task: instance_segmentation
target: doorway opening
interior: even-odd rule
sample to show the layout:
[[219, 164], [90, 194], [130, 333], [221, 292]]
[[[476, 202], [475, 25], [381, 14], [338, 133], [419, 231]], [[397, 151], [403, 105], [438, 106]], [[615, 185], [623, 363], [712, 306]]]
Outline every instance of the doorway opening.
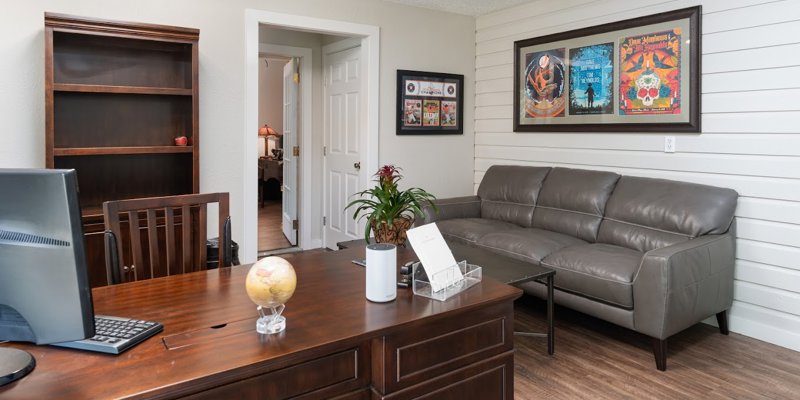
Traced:
[[283, 185], [284, 181], [283, 160], [284, 145], [283, 140], [287, 124], [293, 131], [296, 124], [291, 121], [284, 121], [285, 117], [293, 118], [286, 113], [287, 103], [296, 100], [296, 96], [288, 98], [283, 94], [292, 88], [284, 88], [284, 71], [288, 69], [293, 74], [293, 66], [298, 65], [300, 60], [288, 55], [259, 53], [259, 102], [258, 113], [261, 126], [258, 130], [258, 249], [259, 257], [288, 249], [296, 245], [296, 230], [289, 233], [289, 237], [283, 232]]
[[272, 44], [266, 38], [290, 38], [286, 42], [298, 42], [291, 31], [262, 26], [260, 30], [259, 58], [264, 60], [264, 69], [259, 71], [258, 116], [262, 124], [258, 130], [259, 157], [258, 162], [258, 257], [299, 250], [299, 234], [302, 230], [299, 223], [301, 193], [299, 184], [302, 169], [308, 167], [301, 163], [300, 150], [301, 144], [312, 142], [307, 137], [313, 126], [312, 97], [314, 56], [312, 48]]
[[[364, 137], [362, 150], [364, 168], [357, 175], [357, 181], [353, 188], [359, 190], [366, 186], [368, 177], [365, 171], [378, 170], [379, 27], [257, 10], [245, 10], [246, 68], [246, 120], [245, 145], [248, 155], [244, 161], [244, 236], [240, 254], [243, 263], [252, 262], [268, 252], [259, 253], [258, 235], [259, 231], [258, 214], [260, 209], [257, 149], [261, 139], [254, 134], [266, 123], [275, 129], [269, 121], [261, 121], [258, 114], [259, 104], [258, 71], [263, 62], [258, 56], [282, 56], [296, 60], [299, 83], [297, 87], [297, 126], [293, 136], [284, 130], [280, 134], [283, 153], [283, 164], [281, 214], [281, 231], [288, 240], [294, 237], [296, 246], [269, 251], [271, 253], [318, 248], [324, 246], [326, 214], [323, 201], [327, 178], [324, 173], [325, 157], [325, 141], [323, 50], [332, 44], [351, 38], [361, 45], [363, 62], [359, 68], [365, 84], [360, 103], [364, 106], [363, 119], [360, 123]], [[285, 197], [288, 189], [294, 189], [295, 200], [291, 204], [296, 205], [292, 214]], [[294, 168], [287, 169], [287, 158], [294, 157]], [[288, 233], [282, 228], [293, 227], [296, 233]], [[305, 55], [296, 54], [292, 51], [304, 51]]]

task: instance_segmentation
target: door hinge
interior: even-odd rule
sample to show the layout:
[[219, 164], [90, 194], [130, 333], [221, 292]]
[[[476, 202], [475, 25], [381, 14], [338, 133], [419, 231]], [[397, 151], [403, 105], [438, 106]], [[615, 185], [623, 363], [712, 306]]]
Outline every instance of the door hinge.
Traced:
[[300, 152], [299, 147], [300, 146], [294, 146], [293, 149], [293, 155], [294, 157], [298, 157]]
[[326, 156], [327, 152], [327, 147], [325, 146], [323, 146], [323, 156]]
[[292, 221], [292, 224], [293, 230], [298, 230], [299, 228], [299, 224], [297, 219], [296, 219]]
[[323, 226], [326, 226], [327, 219], [326, 216], [323, 216], [323, 222], [322, 220]]

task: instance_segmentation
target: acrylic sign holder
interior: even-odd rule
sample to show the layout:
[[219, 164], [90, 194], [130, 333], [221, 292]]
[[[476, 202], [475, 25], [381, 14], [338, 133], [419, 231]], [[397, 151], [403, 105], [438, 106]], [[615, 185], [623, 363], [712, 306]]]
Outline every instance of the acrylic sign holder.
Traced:
[[412, 285], [414, 294], [440, 301], [444, 301], [451, 297], [468, 289], [481, 281], [482, 277], [482, 268], [476, 265], [468, 264], [465, 260], [447, 269], [440, 271], [434, 275], [434, 279], [445, 282], [445, 287], [437, 291], [433, 291], [432, 285], [421, 263], [418, 262], [413, 265], [413, 277]]

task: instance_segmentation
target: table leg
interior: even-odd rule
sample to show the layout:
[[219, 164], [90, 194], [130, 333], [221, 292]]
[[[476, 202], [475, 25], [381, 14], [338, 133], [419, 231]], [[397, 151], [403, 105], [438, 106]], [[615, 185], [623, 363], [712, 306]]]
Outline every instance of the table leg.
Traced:
[[514, 335], [531, 337], [546, 337], [548, 346], [548, 355], [554, 355], [554, 273], [546, 277], [547, 295], [547, 333], [524, 332], [516, 331], [515, 330]]
[[554, 297], [554, 291], [553, 287], [554, 281], [554, 275], [549, 275], [547, 278], [547, 312], [548, 332], [547, 336], [548, 344], [548, 351], [549, 355], [554, 355]]

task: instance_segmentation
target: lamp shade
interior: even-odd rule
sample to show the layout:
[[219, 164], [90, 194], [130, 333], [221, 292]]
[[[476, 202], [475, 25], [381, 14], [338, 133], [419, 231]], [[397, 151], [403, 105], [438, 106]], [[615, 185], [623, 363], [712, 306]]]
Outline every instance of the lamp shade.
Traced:
[[271, 127], [268, 124], [264, 124], [260, 129], [259, 127], [258, 135], [260, 136], [264, 136], [277, 135], [277, 132]]

